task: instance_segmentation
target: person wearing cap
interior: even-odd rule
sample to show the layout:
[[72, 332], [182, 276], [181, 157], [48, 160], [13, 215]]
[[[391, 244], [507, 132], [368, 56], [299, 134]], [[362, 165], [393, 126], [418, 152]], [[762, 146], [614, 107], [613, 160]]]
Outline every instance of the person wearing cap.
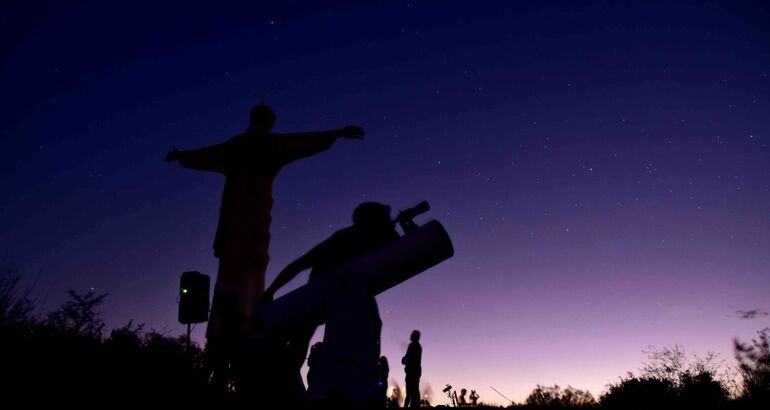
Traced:
[[[308, 283], [317, 280], [327, 275], [335, 269], [355, 260], [375, 250], [400, 237], [392, 221], [390, 206], [376, 202], [363, 202], [356, 207], [352, 215], [353, 225], [339, 230], [285, 267], [263, 294], [261, 303], [268, 303], [272, 301], [278, 289], [287, 284], [301, 272], [310, 268]], [[295, 375], [299, 374], [310, 342], [318, 326], [315, 321], [310, 321], [304, 325], [297, 327], [284, 345], [290, 350], [286, 365]], [[375, 334], [370, 338], [378, 343], [371, 349], [377, 353], [372, 358], [372, 366], [376, 366], [379, 356], [379, 342], [381, 322], [375, 298], [371, 295], [365, 305], [360, 307], [368, 313], [366, 317], [375, 323]], [[357, 331], [355, 324], [351, 324], [351, 332]]]

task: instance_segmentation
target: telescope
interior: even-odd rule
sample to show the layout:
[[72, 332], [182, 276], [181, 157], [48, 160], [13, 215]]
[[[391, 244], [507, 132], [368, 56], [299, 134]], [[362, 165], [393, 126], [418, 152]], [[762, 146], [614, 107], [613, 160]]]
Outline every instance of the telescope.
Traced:
[[394, 226], [397, 222], [401, 226], [405, 233], [413, 231], [419, 227], [414, 223], [413, 219], [417, 216], [430, 210], [430, 206], [427, 201], [423, 201], [413, 207], [403, 210], [399, 211], [398, 215], [393, 221]]
[[308, 283], [276, 299], [272, 303], [256, 306], [255, 319], [261, 329], [273, 335], [289, 335], [294, 328], [309, 321], [315, 321], [317, 325], [324, 324], [323, 319], [319, 317], [329, 300], [337, 298], [333, 296], [345, 288], [360, 287], [362, 291], [371, 296], [375, 296], [392, 288], [453, 256], [454, 252], [452, 244], [447, 232], [438, 221], [433, 220], [376, 250], [345, 265], [334, 269], [323, 277]]

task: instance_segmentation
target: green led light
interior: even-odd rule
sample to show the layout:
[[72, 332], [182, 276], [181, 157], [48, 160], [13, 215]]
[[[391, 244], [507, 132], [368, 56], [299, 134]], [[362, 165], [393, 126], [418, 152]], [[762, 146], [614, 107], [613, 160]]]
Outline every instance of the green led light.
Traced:
[[188, 293], [188, 289], [184, 288], [183, 289], [182, 287], [181, 292], [185, 294]]

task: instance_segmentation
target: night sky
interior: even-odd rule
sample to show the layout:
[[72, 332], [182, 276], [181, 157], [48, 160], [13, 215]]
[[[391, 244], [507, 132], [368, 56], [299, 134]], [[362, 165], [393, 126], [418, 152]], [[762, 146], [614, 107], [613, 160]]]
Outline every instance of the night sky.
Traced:
[[[505, 403], [488, 385], [520, 402], [538, 384], [568, 384], [600, 394], [608, 383], [640, 367], [646, 347], [680, 344], [690, 353], [716, 352], [732, 364], [732, 337], [747, 339], [770, 324], [770, 59], [770, 3], [764, 2], [484, 2], [257, 2], [166, 5], [161, 2], [27, 2], [19, 0], [0, 4], [0, 252], [20, 266], [42, 311], [62, 303], [67, 288], [109, 294], [102, 310], [110, 328], [134, 320], [172, 335], [184, 333], [175, 305], [179, 275], [187, 269], [216, 274], [212, 246], [224, 177], [190, 170], [162, 161], [170, 148], [189, 149], [223, 141], [247, 128], [248, 111], [263, 95], [278, 115], [275, 132], [314, 131], [359, 124], [367, 130], [364, 141], [340, 139], [329, 151], [287, 166], [276, 179], [268, 283], [286, 264], [338, 229], [348, 226], [354, 206], [373, 199], [401, 209], [427, 199], [433, 208], [417, 222], [438, 219], [452, 235], [455, 257], [378, 297], [383, 323], [383, 353], [390, 359], [392, 380], [403, 386], [402, 358], [412, 328], [423, 331], [423, 388], [442, 404], [444, 384], [478, 390], [482, 401]], [[760, 309], [754, 319], [744, 319], [736, 311]], [[292, 282], [290, 289], [306, 282], [306, 272]], [[203, 324], [193, 334], [202, 342]]]

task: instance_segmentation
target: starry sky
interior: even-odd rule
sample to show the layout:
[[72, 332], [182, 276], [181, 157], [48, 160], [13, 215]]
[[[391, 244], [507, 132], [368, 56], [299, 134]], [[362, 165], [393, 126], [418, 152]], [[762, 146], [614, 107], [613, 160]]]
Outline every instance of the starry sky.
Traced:
[[[110, 328], [134, 320], [172, 335], [183, 333], [175, 303], [180, 272], [192, 269], [215, 275], [217, 263], [211, 250], [223, 181], [221, 175], [191, 171], [162, 161], [169, 148], [189, 149], [223, 141], [246, 128], [249, 108], [263, 97], [277, 112], [276, 132], [326, 130], [353, 124], [366, 128], [365, 140], [339, 140], [331, 150], [285, 167], [275, 182], [269, 282], [285, 264], [349, 223], [354, 206], [374, 199], [400, 209], [428, 199], [433, 209], [417, 220], [438, 219], [452, 235], [455, 257], [378, 297], [383, 323], [383, 353], [390, 359], [392, 381], [403, 386], [402, 357], [412, 328], [423, 331], [423, 390], [441, 404], [444, 384], [476, 389], [484, 402], [505, 403], [488, 385], [519, 402], [538, 384], [568, 384], [600, 394], [608, 383], [640, 367], [646, 347], [680, 344], [690, 353], [713, 351], [732, 364], [732, 338], [748, 339], [770, 323], [770, 54], [770, 6], [765, 2], [380, 1], [202, 2], [160, 2], [10, 1], [0, 7], [0, 251], [22, 268], [42, 311], [59, 305], [67, 288], [109, 294], [102, 310]], [[737, 312], [759, 309], [749, 320]], [[286, 290], [305, 282], [303, 273]], [[193, 334], [201, 342], [204, 325]]]

